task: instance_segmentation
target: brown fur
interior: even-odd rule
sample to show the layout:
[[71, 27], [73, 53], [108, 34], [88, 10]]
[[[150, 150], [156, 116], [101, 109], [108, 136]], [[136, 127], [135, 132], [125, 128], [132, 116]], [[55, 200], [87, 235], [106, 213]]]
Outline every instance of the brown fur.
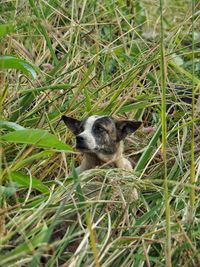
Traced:
[[79, 174], [86, 170], [95, 168], [97, 166], [101, 166], [105, 164], [112, 164], [114, 167], [129, 170], [133, 169], [131, 164], [130, 161], [123, 156], [123, 146], [122, 142], [121, 142], [115, 154], [107, 155], [100, 153], [96, 154], [92, 153], [84, 153], [83, 158], [83, 159], [80, 166], [76, 169], [78, 174]]

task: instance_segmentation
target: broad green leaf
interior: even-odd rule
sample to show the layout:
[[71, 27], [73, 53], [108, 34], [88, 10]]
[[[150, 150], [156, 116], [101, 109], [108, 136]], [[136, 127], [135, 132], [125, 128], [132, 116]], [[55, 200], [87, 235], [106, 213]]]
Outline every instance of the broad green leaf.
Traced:
[[10, 178], [20, 186], [27, 188], [29, 188], [30, 184], [30, 180], [32, 180], [32, 188], [36, 189], [41, 192], [44, 193], [49, 193], [49, 190], [47, 186], [46, 186], [39, 180], [35, 177], [33, 175], [30, 179], [30, 176], [20, 172], [11, 172], [10, 174]]
[[15, 26], [11, 23], [7, 23], [5, 24], [0, 24], [0, 37], [2, 37], [10, 33], [11, 32], [15, 31]]
[[9, 142], [21, 143], [26, 144], [30, 144], [35, 145], [39, 147], [47, 147], [54, 148], [60, 150], [70, 151], [72, 150], [70, 146], [58, 140], [57, 137], [52, 134], [51, 134], [44, 130], [38, 129], [27, 129], [23, 130], [17, 130], [17, 131], [6, 134], [1, 137], [1, 140]]
[[5, 128], [9, 130], [21, 130], [26, 129], [20, 125], [17, 124], [13, 122], [5, 121], [0, 121], [0, 128]]
[[26, 76], [31, 75], [34, 80], [36, 77], [36, 72], [32, 65], [31, 65], [27, 62], [26, 61], [21, 59], [14, 56], [0, 56], [0, 69], [16, 69], [22, 71]]

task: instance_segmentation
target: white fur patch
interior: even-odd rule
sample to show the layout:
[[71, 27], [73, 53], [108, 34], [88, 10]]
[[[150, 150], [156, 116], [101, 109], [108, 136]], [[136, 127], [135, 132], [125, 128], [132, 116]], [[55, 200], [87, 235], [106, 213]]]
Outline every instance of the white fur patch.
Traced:
[[84, 131], [80, 134], [78, 135], [84, 137], [86, 144], [88, 148], [89, 149], [93, 150], [93, 149], [97, 148], [96, 140], [95, 139], [92, 133], [92, 128], [94, 124], [95, 121], [101, 117], [103, 116], [99, 116], [93, 115], [95, 116], [90, 116], [86, 121], [84, 127]]

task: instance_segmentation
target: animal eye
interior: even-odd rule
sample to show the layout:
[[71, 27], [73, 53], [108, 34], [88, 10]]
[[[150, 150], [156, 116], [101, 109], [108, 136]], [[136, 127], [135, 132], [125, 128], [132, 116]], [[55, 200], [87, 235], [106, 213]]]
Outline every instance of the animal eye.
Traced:
[[100, 125], [96, 125], [95, 130], [97, 132], [106, 132], [106, 129]]

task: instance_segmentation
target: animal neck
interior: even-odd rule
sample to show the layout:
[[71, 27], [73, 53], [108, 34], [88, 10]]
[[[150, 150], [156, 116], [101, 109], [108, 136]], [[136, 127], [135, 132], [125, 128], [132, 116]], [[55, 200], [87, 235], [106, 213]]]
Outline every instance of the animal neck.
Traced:
[[123, 146], [123, 142], [121, 141], [119, 145], [119, 147], [115, 154], [110, 155], [98, 154], [98, 157], [103, 163], [114, 164], [115, 167], [124, 169], [128, 170], [132, 170], [132, 166], [129, 160], [124, 157], [123, 152], [124, 151]]
[[104, 163], [108, 163], [109, 162], [113, 163], [119, 159], [123, 158], [123, 142], [121, 141], [117, 150], [114, 154], [106, 154], [99, 152], [101, 153], [96, 153], [96, 157]]
[[96, 166], [100, 166], [104, 164], [110, 164], [115, 166], [115, 167], [124, 169], [128, 170], [132, 170], [132, 168], [131, 164], [128, 159], [126, 159], [123, 155], [123, 142], [120, 142], [118, 149], [114, 154], [93, 153], [84, 153], [84, 155], [82, 163], [77, 169], [78, 173], [80, 173], [85, 170], [95, 168]]

